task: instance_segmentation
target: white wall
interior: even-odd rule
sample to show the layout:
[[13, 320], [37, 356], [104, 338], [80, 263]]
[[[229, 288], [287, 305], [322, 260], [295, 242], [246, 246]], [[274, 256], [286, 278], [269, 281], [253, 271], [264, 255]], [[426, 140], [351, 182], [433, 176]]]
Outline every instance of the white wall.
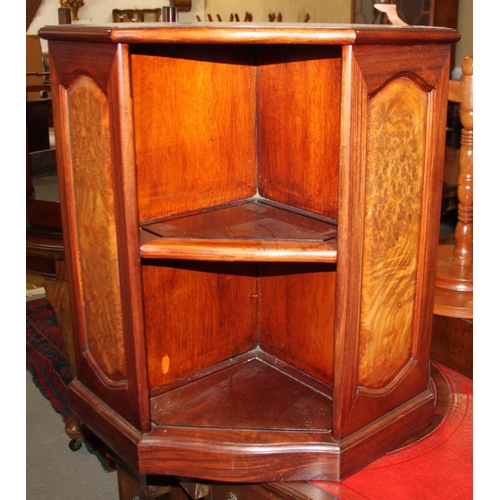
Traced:
[[[268, 14], [282, 12], [284, 22], [302, 22], [307, 12], [311, 17], [310, 22], [345, 23], [350, 22], [351, 0], [263, 0], [251, 2], [247, 0], [192, 0], [192, 8], [190, 12], [179, 12], [179, 18], [180, 22], [196, 22], [196, 15], [205, 21], [205, 13], [210, 13], [215, 21], [217, 14], [221, 15], [222, 21], [228, 21], [231, 13], [238, 13], [241, 22], [247, 10], [252, 13], [254, 22], [263, 22], [268, 21]], [[112, 9], [143, 8], [155, 8], [170, 4], [168, 0], [84, 0], [85, 4], [79, 11], [79, 20], [74, 23], [89, 24], [95, 24], [112, 22]], [[462, 33], [462, 38], [456, 49], [456, 67], [453, 73], [456, 78], [461, 74], [460, 64], [463, 58], [469, 54], [473, 53], [473, 41], [472, 24], [473, 0], [459, 0], [458, 30]], [[36, 34], [40, 28], [46, 25], [58, 25], [58, 16], [59, 0], [42, 0], [41, 5], [27, 33]], [[47, 51], [47, 42], [42, 39], [42, 50]]]
[[[300, 22], [304, 20], [306, 13], [310, 15], [310, 22], [348, 23], [350, 20], [351, 0], [267, 0], [259, 2], [251, 2], [239, 0], [192, 0], [192, 7], [190, 12], [179, 12], [179, 22], [197, 22], [196, 16], [205, 21], [205, 12], [211, 13], [214, 20], [216, 20], [216, 14], [220, 14], [223, 21], [229, 21], [230, 13], [237, 13], [243, 22], [246, 9], [253, 14], [253, 22], [268, 22], [268, 14], [281, 12], [283, 16], [283, 22]], [[155, 8], [170, 4], [168, 0], [84, 0], [84, 5], [79, 10], [79, 21], [74, 21], [73, 24], [98, 24], [112, 22], [112, 12], [113, 8], [126, 9]], [[43, 0], [34, 19], [27, 32], [29, 34], [36, 34], [41, 27], [48, 25], [58, 25], [58, 16], [59, 0]], [[42, 39], [42, 50], [47, 51], [47, 42]]]
[[[112, 22], [112, 10], [116, 8], [119, 9], [138, 9], [157, 8], [165, 5], [169, 5], [169, 1], [155, 0], [84, 0], [84, 4], [78, 11], [79, 21], [73, 21], [74, 24], [99, 24]], [[42, 0], [40, 7], [34, 19], [27, 32], [29, 34], [36, 34], [41, 27], [48, 25], [58, 25], [58, 9], [60, 6], [59, 0]], [[196, 22], [196, 14], [203, 20], [205, 16], [205, 0], [192, 0], [192, 7], [190, 12], [179, 12], [179, 21], [184, 22]], [[42, 46], [42, 50], [47, 51], [47, 41], [41, 40]]]
[[282, 13], [282, 22], [303, 22], [307, 13], [310, 17], [309, 22], [326, 23], [349, 23], [351, 18], [351, 0], [272, 0], [256, 2], [252, 2], [240, 0], [206, 0], [206, 15], [210, 14], [214, 22], [218, 13], [224, 23], [230, 21], [230, 14], [238, 14], [240, 21], [243, 21], [247, 11], [251, 13], [253, 17], [253, 22], [269, 22], [269, 14], [275, 14]]
[[464, 58], [473, 53], [473, 0], [459, 0], [458, 25], [457, 29], [461, 34], [461, 40], [457, 43], [455, 55], [455, 68], [453, 72], [453, 77], [458, 79], [461, 74], [461, 64]]

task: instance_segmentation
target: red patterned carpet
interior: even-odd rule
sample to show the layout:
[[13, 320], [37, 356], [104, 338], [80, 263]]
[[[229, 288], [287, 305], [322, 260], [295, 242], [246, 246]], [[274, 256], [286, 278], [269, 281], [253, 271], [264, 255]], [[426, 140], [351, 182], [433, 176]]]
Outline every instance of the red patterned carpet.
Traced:
[[[435, 423], [431, 431], [413, 443], [391, 452], [342, 482], [338, 483], [315, 481], [310, 483], [341, 500], [472, 500], [472, 452], [472, 380], [465, 377], [441, 365], [433, 364], [433, 379], [438, 389], [438, 395], [435, 414]], [[50, 303], [45, 298], [27, 302], [27, 366], [33, 375], [36, 384], [66, 421], [71, 416], [66, 385], [71, 376], [59, 329]], [[106, 470], [113, 470], [114, 466], [99, 443], [86, 443], [90, 451], [96, 454]]]

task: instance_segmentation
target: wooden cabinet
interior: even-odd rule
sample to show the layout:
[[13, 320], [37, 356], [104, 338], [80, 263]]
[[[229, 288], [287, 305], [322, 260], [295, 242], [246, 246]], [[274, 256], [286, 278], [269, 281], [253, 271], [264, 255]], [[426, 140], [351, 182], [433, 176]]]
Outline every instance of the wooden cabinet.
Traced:
[[167, 474], [221, 481], [251, 482], [308, 479], [338, 480], [348, 476], [430, 424], [435, 398], [428, 373], [436, 254], [439, 226], [450, 48], [460, 35], [452, 29], [309, 25], [148, 25], [59, 26], [42, 28], [40, 35], [49, 40], [52, 87], [64, 229], [77, 354], [77, 374], [70, 387], [72, 407], [77, 416], [132, 468], [142, 474]]

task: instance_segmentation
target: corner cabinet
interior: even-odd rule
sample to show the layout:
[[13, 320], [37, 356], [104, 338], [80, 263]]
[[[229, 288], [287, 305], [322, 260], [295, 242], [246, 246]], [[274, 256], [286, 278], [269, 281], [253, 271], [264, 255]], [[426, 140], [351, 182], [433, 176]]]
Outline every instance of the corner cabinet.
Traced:
[[440, 28], [349, 25], [253, 24], [141, 24], [43, 27], [39, 36], [48, 39], [64, 231], [78, 367], [70, 387], [72, 410], [114, 453], [140, 474], [185, 476], [217, 481], [342, 480], [421, 430], [432, 421], [434, 394], [429, 374], [430, 335], [441, 194], [450, 47], [460, 36], [455, 30]]

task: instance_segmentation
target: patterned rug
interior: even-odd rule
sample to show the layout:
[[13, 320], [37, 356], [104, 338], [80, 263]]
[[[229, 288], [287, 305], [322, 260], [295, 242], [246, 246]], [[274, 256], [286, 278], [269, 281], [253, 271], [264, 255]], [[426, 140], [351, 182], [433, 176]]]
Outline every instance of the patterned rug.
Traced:
[[[52, 307], [48, 299], [42, 298], [26, 302], [26, 365], [32, 376], [35, 384], [41, 392], [51, 403], [55, 411], [62, 416], [65, 425], [71, 418], [72, 414], [69, 404], [69, 398], [68, 385], [72, 378], [69, 363], [58, 324]], [[96, 436], [88, 435], [84, 441], [88, 451], [96, 456], [105, 470], [109, 472], [115, 470], [115, 463], [108, 457], [104, 445]], [[68, 445], [71, 440], [68, 436]]]

